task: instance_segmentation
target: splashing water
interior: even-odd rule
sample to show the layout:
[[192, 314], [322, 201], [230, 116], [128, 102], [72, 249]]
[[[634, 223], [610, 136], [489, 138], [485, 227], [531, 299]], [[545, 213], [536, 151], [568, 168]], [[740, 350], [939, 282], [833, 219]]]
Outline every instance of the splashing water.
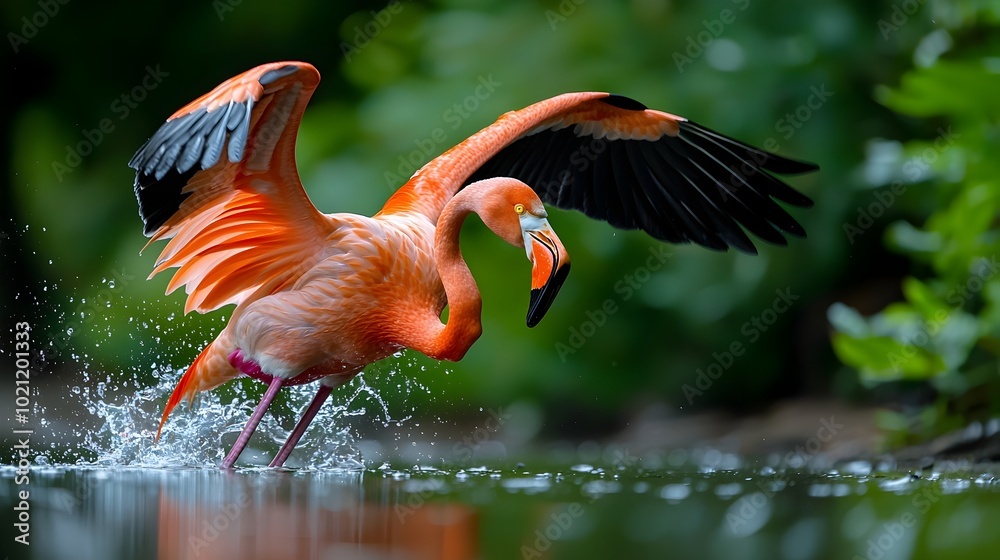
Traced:
[[[196, 396], [192, 404], [183, 403], [174, 410], [165, 424], [159, 441], [155, 440], [164, 405], [186, 369], [153, 365], [155, 384], [149, 385], [149, 368], [139, 365], [129, 370], [111, 374], [98, 373], [86, 351], [69, 348], [67, 354], [74, 366], [80, 368], [81, 384], [68, 387], [64, 400], [82, 406], [99, 427], [92, 430], [76, 426], [69, 439], [83, 440], [75, 450], [70, 450], [78, 465], [109, 467], [125, 466], [158, 468], [185, 467], [217, 468], [235, 441], [260, 398], [264, 385], [248, 378], [242, 378]], [[314, 469], [359, 469], [365, 466], [353, 430], [352, 416], [381, 422], [385, 426], [406, 421], [411, 417], [396, 418], [377, 388], [368, 384], [364, 375], [376, 374], [382, 382], [389, 383], [402, 398], [416, 390], [428, 390], [405, 373], [414, 365], [397, 354], [393, 363], [373, 366], [333, 393], [322, 406], [286, 464]], [[317, 387], [315, 383], [283, 388], [260, 424], [240, 460], [240, 464], [266, 464], [284, 442], [314, 396]], [[177, 363], [176, 348], [147, 333], [167, 334], [189, 328], [171, 315], [164, 321], [142, 321], [139, 332], [128, 336], [151, 343], [158, 363]], [[113, 329], [85, 321], [84, 326], [100, 340], [110, 339]], [[40, 406], [35, 412], [43, 419], [47, 410]], [[195, 351], [205, 343], [189, 345]], [[397, 374], [405, 380], [401, 383], [394, 381]]]
[[[77, 464], [104, 467], [126, 466], [159, 468], [172, 467], [217, 467], [232, 446], [260, 398], [265, 384], [247, 378], [242, 378], [196, 396], [191, 407], [183, 403], [174, 410], [165, 424], [159, 441], [154, 441], [164, 405], [185, 370], [154, 365], [155, 384], [149, 386], [149, 369], [142, 366], [105, 377], [95, 385], [94, 367], [85, 352], [73, 352], [70, 357], [81, 370], [82, 386], [69, 387], [64, 398], [82, 405], [99, 425], [97, 429], [76, 429], [72, 435], [83, 441], [76, 450]], [[379, 422], [384, 426], [399, 425], [409, 420], [413, 414], [396, 415], [378, 389], [383, 387], [404, 400], [415, 391], [430, 391], [407, 373], [419, 366], [410, 358], [399, 352], [385, 363], [376, 364], [333, 393], [320, 409], [285, 465], [313, 469], [359, 469], [365, 466], [353, 431], [356, 418]], [[258, 427], [239, 463], [265, 465], [284, 442], [314, 396], [317, 387], [315, 383], [283, 388]], [[186, 327], [171, 319], [163, 323], [144, 323], [149, 329], [165, 333]], [[175, 348], [165, 347], [157, 351], [157, 360], [176, 363]], [[374, 374], [379, 381], [376, 387], [371, 385], [365, 379]], [[43, 418], [46, 410], [40, 409], [37, 414]], [[136, 391], [127, 393], [130, 385]]]
[[[216, 390], [198, 395], [192, 407], [178, 406], [165, 424], [159, 442], [154, 442], [163, 404], [184, 372], [180, 369], [161, 372], [158, 384], [138, 390], [122, 402], [109, 402], [103, 398], [103, 391], [74, 391], [91, 413], [104, 421], [97, 430], [85, 434], [81, 449], [97, 455], [92, 466], [187, 467], [217, 468], [249, 417], [258, 399], [245, 389], [256, 381], [238, 380], [230, 392], [236, 395], [227, 400], [227, 392]], [[321, 408], [289, 460], [290, 465], [303, 465], [313, 469], [359, 469], [365, 466], [347, 417], [373, 415], [380, 418], [384, 425], [406, 421], [409, 417], [394, 420], [387, 403], [376, 389], [368, 384], [363, 373], [335, 393]], [[277, 415], [269, 413], [264, 417], [241, 460], [245, 464], [252, 456], [255, 463], [268, 460], [289, 435], [292, 426], [283, 426]], [[282, 388], [282, 394], [296, 421], [314, 396], [315, 384]], [[396, 367], [387, 372], [391, 377], [399, 373]], [[403, 387], [420, 385], [407, 382]]]

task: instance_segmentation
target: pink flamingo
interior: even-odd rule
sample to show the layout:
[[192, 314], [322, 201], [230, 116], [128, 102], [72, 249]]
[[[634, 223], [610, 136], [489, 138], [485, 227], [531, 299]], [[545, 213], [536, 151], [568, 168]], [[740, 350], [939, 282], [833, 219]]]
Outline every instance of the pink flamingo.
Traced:
[[[481, 298], [457, 244], [463, 219], [475, 212], [500, 239], [525, 250], [532, 267], [527, 326], [536, 325], [550, 307], [569, 270], [569, 256], [548, 222], [543, 202], [580, 211], [624, 229], [641, 229], [660, 240], [757, 253], [745, 230], [770, 243], [786, 245], [785, 234], [805, 236], [804, 230], [775, 200], [806, 208], [812, 201], [768, 173], [804, 173], [817, 167], [754, 148], [674, 115], [649, 109], [630, 98], [598, 92], [564, 94], [509, 113], [421, 168], [372, 216], [320, 213], [310, 202], [300, 182], [294, 159], [295, 138], [304, 110], [320, 79], [315, 67], [298, 61], [261, 65], [231, 79], [174, 113], [129, 162], [136, 171], [135, 192], [150, 243], [169, 238], [151, 275], [177, 267], [166, 293], [185, 285], [185, 311], [209, 312], [231, 303], [237, 305], [227, 325], [186, 370], [164, 409], [157, 438], [172, 409], [181, 401], [244, 374], [266, 382], [269, 387], [221, 466], [232, 467], [281, 387], [319, 380], [319, 390], [270, 466], [282, 465], [333, 388], [345, 383], [368, 365], [406, 347], [438, 359], [459, 361], [481, 334]], [[440, 321], [444, 307], [449, 307], [447, 324]]]

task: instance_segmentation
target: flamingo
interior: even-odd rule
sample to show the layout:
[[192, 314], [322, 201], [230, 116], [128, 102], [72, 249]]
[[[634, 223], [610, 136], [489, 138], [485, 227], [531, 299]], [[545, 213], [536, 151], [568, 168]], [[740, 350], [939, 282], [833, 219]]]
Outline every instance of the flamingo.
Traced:
[[465, 218], [474, 212], [501, 239], [524, 250], [532, 266], [527, 326], [534, 327], [549, 309], [569, 270], [569, 255], [549, 223], [544, 203], [578, 211], [622, 229], [640, 229], [659, 240], [757, 254], [748, 232], [772, 244], [787, 245], [786, 235], [805, 237], [805, 230], [776, 201], [807, 208], [813, 201], [772, 175], [812, 172], [819, 167], [760, 150], [675, 115], [651, 109], [628, 97], [600, 92], [566, 93], [502, 115], [499, 119], [422, 167], [371, 217], [347, 213], [323, 214], [312, 205], [299, 179], [293, 152], [299, 123], [321, 76], [311, 64], [293, 61], [264, 64], [234, 77], [172, 114], [128, 163], [136, 172], [134, 188], [148, 244], [168, 239], [149, 277], [176, 267], [165, 293], [186, 287], [185, 312], [205, 313], [234, 303], [230, 321], [185, 371], [166, 404], [155, 439], [178, 403], [243, 375], [263, 381], [268, 387], [221, 466], [232, 468], [281, 387], [319, 381], [319, 389], [270, 466], [281, 467], [328, 396], [369, 365], [407, 347], [440, 360], [459, 361], [482, 333], [480, 292], [459, 248], [459, 232]]

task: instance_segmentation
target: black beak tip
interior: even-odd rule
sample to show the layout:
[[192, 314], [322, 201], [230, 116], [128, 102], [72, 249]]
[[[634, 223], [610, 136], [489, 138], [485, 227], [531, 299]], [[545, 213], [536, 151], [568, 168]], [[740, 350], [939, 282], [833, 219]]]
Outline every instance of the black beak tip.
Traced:
[[569, 263], [567, 262], [555, 270], [547, 283], [542, 287], [538, 289], [532, 289], [530, 293], [529, 308], [526, 320], [527, 327], [532, 328], [538, 324], [547, 312], [554, 300], [566, 278], [569, 272]]
[[546, 309], [541, 309], [539, 305], [539, 300], [542, 289], [532, 289], [530, 293], [529, 306], [529, 310], [526, 319], [527, 328], [533, 328], [540, 322], [545, 313]]

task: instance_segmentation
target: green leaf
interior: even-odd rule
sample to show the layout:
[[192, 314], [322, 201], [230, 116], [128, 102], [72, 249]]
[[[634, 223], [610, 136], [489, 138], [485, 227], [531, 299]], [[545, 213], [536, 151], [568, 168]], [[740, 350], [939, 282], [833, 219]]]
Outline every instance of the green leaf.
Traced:
[[893, 223], [887, 228], [886, 239], [890, 246], [900, 252], [918, 255], [929, 255], [942, 248], [942, 237], [937, 233], [922, 230], [905, 221], [900, 220]]
[[901, 379], [926, 379], [945, 371], [946, 366], [940, 357], [924, 348], [913, 345], [905, 345], [897, 340], [889, 337], [879, 336], [856, 338], [840, 333], [835, 333], [832, 340], [835, 353], [846, 364], [858, 369], [864, 378], [871, 381], [887, 381]]
[[869, 335], [871, 330], [865, 318], [856, 310], [844, 304], [837, 302], [830, 306], [827, 313], [829, 321], [834, 328], [843, 333], [853, 337], [859, 338]]
[[939, 312], [947, 313], [947, 308], [945, 304], [934, 292], [930, 287], [916, 278], [909, 277], [903, 280], [903, 293], [906, 298], [925, 320], [931, 320], [937, 316]]
[[894, 90], [884, 86], [876, 89], [875, 96], [878, 101], [899, 113], [921, 117], [948, 115], [973, 119], [988, 119], [1000, 101], [1000, 74], [990, 71], [984, 59], [962, 61], [939, 61], [931, 67], [916, 69], [905, 74], [898, 89]]

